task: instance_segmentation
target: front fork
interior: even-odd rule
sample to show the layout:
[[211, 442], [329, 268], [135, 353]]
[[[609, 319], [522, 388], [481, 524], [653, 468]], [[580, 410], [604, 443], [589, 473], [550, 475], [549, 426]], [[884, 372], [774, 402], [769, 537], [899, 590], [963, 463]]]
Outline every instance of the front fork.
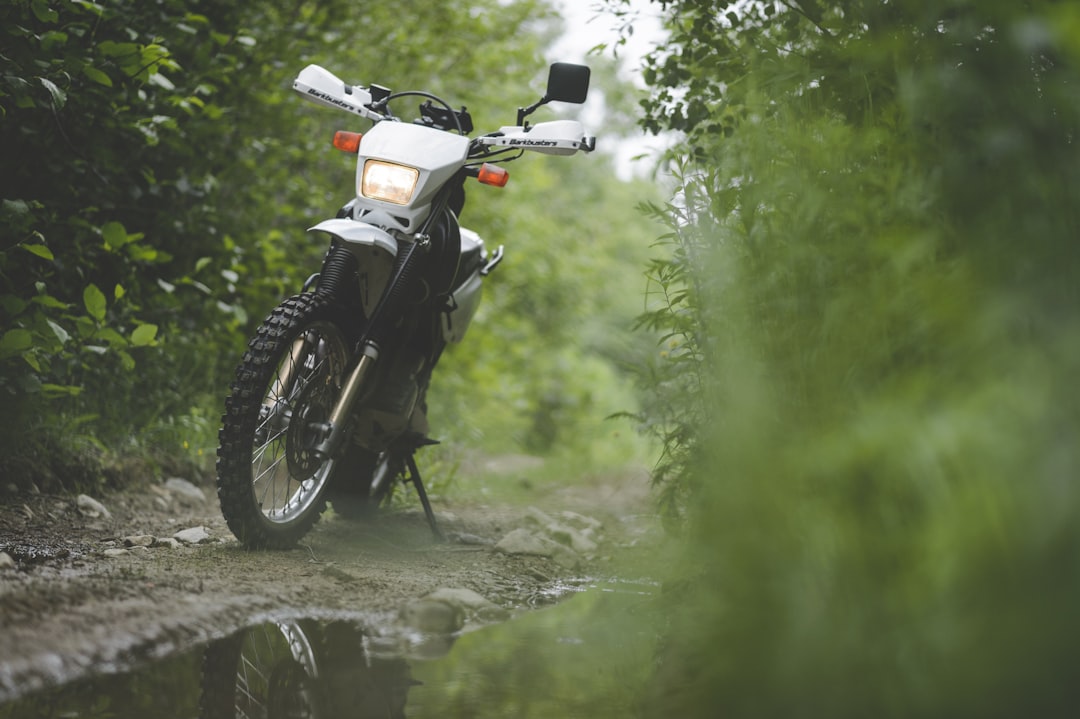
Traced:
[[369, 374], [379, 357], [379, 347], [388, 335], [395, 320], [404, 310], [418, 280], [417, 264], [421, 253], [427, 249], [427, 239], [421, 234], [416, 241], [406, 246], [398, 257], [390, 283], [373, 311], [366, 330], [358, 342], [359, 358], [346, 379], [339, 397], [322, 429], [323, 440], [312, 450], [318, 458], [324, 460], [334, 456], [346, 437], [347, 420]]
[[324, 440], [312, 450], [322, 460], [334, 456], [345, 437], [346, 420], [363, 386], [368, 374], [378, 358], [378, 349], [373, 343], [362, 346], [360, 358], [347, 378], [342, 391], [323, 428]]

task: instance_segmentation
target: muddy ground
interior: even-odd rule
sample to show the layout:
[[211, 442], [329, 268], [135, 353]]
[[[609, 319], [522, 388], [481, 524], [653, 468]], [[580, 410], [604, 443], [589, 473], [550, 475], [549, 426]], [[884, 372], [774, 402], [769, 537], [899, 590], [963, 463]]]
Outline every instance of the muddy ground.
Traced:
[[[287, 551], [246, 552], [228, 532], [210, 482], [150, 481], [122, 492], [93, 497], [108, 513], [77, 496], [0, 495], [0, 703], [93, 673], [119, 671], [217, 639], [247, 625], [285, 615], [356, 618], [387, 629], [409, 624], [415, 603], [438, 588], [470, 589], [495, 606], [464, 611], [466, 627], [501, 619], [557, 600], [615, 571], [613, 561], [657, 534], [645, 477], [639, 472], [623, 472], [586, 483], [532, 492], [525, 506], [480, 502], [474, 497], [434, 497], [435, 510], [448, 542], [435, 542], [411, 487], [398, 490], [405, 498], [373, 520], [357, 524], [328, 512], [298, 548]], [[587, 533], [597, 547], [545, 556], [502, 552], [496, 544], [516, 529], [545, 535], [544, 517], [585, 528], [595, 519], [601, 526]], [[566, 510], [586, 516], [588, 520], [560, 514]]]

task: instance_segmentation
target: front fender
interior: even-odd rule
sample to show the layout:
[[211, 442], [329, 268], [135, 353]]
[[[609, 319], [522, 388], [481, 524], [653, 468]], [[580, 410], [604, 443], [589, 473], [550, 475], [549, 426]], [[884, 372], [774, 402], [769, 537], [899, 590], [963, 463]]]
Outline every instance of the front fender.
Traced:
[[308, 229], [309, 232], [324, 232], [333, 236], [345, 243], [379, 248], [386, 251], [393, 257], [397, 256], [398, 247], [396, 239], [386, 231], [372, 225], [345, 218], [336, 218], [323, 221]]

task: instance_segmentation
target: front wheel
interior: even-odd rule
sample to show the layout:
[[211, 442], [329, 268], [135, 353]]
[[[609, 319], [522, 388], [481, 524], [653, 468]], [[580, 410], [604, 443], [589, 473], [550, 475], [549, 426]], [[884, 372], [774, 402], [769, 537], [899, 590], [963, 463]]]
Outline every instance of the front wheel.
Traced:
[[253, 548], [289, 548], [310, 530], [326, 507], [325, 491], [336, 462], [314, 451], [324, 438], [327, 420], [340, 393], [348, 363], [349, 346], [340, 309], [319, 294], [305, 293], [282, 302], [261, 325], [244, 355], [226, 401], [218, 448], [218, 493], [222, 511], [230, 529], [244, 545]]

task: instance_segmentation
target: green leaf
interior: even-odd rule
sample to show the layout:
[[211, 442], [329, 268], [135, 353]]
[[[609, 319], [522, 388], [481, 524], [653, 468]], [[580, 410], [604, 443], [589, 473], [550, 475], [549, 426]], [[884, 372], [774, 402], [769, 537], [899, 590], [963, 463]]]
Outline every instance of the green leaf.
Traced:
[[101, 70], [89, 65], [83, 67], [83, 74], [89, 79], [94, 82], [107, 87], [112, 87], [113, 83], [108, 74]]
[[31, 9], [34, 15], [42, 22], [51, 23], [55, 23], [59, 18], [58, 12], [49, 7], [47, 0], [33, 0], [31, 3]]
[[132, 244], [127, 246], [125, 250], [130, 258], [135, 261], [155, 262], [160, 259], [161, 253], [152, 248]]
[[122, 285], [118, 283], [114, 289], [114, 299], [118, 300], [122, 298], [126, 294], [126, 290]]
[[52, 320], [47, 319], [46, 322], [61, 344], [66, 344], [70, 338], [69, 333], [61, 326]]
[[102, 327], [97, 330], [94, 335], [94, 340], [103, 340], [113, 349], [120, 349], [128, 347], [130, 343], [127, 338], [122, 335], [117, 331], [110, 327]]
[[24, 200], [19, 199], [13, 200], [4, 199], [0, 204], [0, 208], [5, 214], [18, 215], [20, 216], [28, 214], [30, 210], [30, 205]]
[[110, 221], [101, 227], [101, 234], [107, 248], [114, 250], [119, 248], [131, 241], [131, 237], [120, 222], [114, 221]]
[[154, 344], [156, 336], [158, 330], [158, 326], [154, 324], [141, 324], [131, 334], [130, 340], [132, 345], [138, 347], [149, 346]]
[[97, 3], [87, 0], [71, 0], [73, 4], [83, 8], [84, 9], [89, 11], [95, 15], [100, 17], [104, 12], [104, 7]]
[[69, 304], [61, 301], [52, 295], [45, 294], [41, 294], [32, 298], [31, 302], [40, 306], [57, 309], [67, 309]]
[[14, 295], [8, 294], [4, 294], [0, 296], [0, 308], [11, 317], [19, 316], [27, 307], [27, 302]]
[[40, 77], [39, 81], [46, 89], [50, 93], [52, 106], [55, 110], [59, 110], [65, 105], [67, 97], [66, 93], [62, 90], [54, 83], [46, 78]]
[[41, 385], [41, 392], [48, 398], [72, 397], [77, 396], [83, 391], [82, 387], [71, 385], [62, 385], [47, 383]]
[[117, 354], [120, 358], [123, 369], [129, 372], [135, 369], [136, 363], [133, 357], [126, 352], [121, 350]]
[[197, 273], [212, 262], [212, 258], [208, 257], [200, 257], [195, 264], [194, 273]]
[[131, 43], [120, 43], [115, 41], [107, 40], [98, 44], [97, 49], [106, 56], [111, 57], [123, 57], [138, 53], [139, 49], [138, 45]]
[[35, 255], [44, 259], [51, 261], [55, 259], [51, 250], [44, 245], [20, 245], [25, 249]]
[[54, 47], [65, 45], [68, 39], [68, 33], [53, 30], [45, 33], [41, 37], [41, 47], [44, 52], [49, 53], [55, 52]]
[[16, 328], [8, 331], [0, 338], [0, 358], [4, 358], [24, 352], [33, 346], [33, 334], [28, 330], [20, 328]]
[[99, 322], [104, 320], [106, 311], [106, 300], [105, 296], [99, 288], [94, 284], [90, 284], [84, 289], [83, 296], [84, 305], [89, 315]]

